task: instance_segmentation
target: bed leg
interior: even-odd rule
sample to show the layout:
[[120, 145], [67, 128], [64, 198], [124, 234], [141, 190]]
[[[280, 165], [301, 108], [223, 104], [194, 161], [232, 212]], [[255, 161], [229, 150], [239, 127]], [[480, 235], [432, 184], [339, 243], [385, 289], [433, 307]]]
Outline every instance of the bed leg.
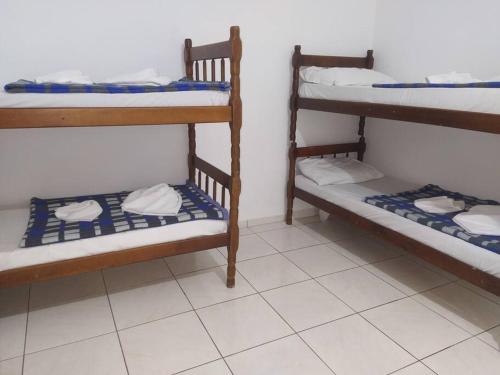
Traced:
[[235, 287], [236, 265], [236, 256], [238, 244], [231, 244], [227, 247], [228, 253], [227, 251], [228, 256], [227, 277], [227, 287], [229, 288], [233, 288]]

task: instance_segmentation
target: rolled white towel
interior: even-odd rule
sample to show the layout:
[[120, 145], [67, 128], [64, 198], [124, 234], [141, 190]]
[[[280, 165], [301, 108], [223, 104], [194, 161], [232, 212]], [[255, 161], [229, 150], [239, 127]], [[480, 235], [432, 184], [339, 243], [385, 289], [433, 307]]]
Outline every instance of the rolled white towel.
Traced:
[[457, 201], [453, 199], [446, 196], [440, 196], [438, 197], [427, 198], [419, 199], [414, 201], [414, 205], [418, 208], [426, 212], [439, 214], [450, 213], [461, 211], [465, 209], [465, 201]]
[[182, 197], [171, 187], [164, 183], [152, 187], [139, 189], [129, 194], [122, 204], [121, 206], [123, 211], [142, 215], [155, 216], [173, 216], [177, 215], [182, 205]]
[[472, 83], [481, 82], [481, 80], [472, 77], [471, 73], [458, 73], [454, 71], [450, 73], [431, 75], [426, 77], [426, 81], [431, 84], [459, 84]]
[[479, 205], [471, 208], [468, 212], [460, 213], [453, 218], [454, 222], [462, 227], [470, 233], [474, 234], [485, 235], [500, 236], [500, 205]]
[[86, 222], [90, 222], [97, 218], [102, 212], [102, 208], [98, 202], [94, 200], [88, 200], [82, 202], [70, 204], [70, 205], [60, 207], [55, 210], [55, 215], [58, 219], [69, 222], [78, 222], [82, 221]]
[[84, 75], [81, 71], [77, 70], [64, 70], [37, 77], [34, 80], [35, 83], [40, 84], [46, 83], [69, 84], [92, 84], [93, 82], [88, 76]]
[[172, 81], [169, 77], [165, 76], [160, 76], [154, 68], [148, 68], [143, 70], [136, 72], [120, 75], [103, 80], [102, 83], [122, 85], [169, 85]]

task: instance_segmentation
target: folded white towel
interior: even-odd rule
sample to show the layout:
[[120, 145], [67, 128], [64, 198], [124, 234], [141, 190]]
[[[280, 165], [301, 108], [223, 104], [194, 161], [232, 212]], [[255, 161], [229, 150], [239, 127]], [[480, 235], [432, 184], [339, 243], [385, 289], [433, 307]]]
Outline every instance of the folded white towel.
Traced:
[[76, 222], [83, 221], [88, 222], [92, 221], [98, 217], [102, 212], [102, 208], [97, 201], [93, 200], [89, 200], [79, 203], [75, 203], [57, 208], [55, 212], [55, 216], [59, 219], [69, 222]]
[[453, 218], [454, 222], [461, 226], [470, 233], [474, 234], [485, 235], [500, 236], [500, 206], [496, 205], [480, 205], [472, 207], [468, 212], [458, 214]]
[[41, 84], [44, 83], [75, 84], [91, 84], [93, 83], [91, 79], [78, 70], [65, 70], [37, 77], [34, 79], [35, 83]]
[[156, 70], [152, 68], [148, 68], [137, 72], [120, 75], [106, 79], [102, 83], [118, 84], [125, 85], [169, 85], [172, 81], [169, 77], [165, 76], [159, 76]]
[[139, 189], [129, 194], [122, 204], [122, 210], [125, 212], [130, 212], [142, 215], [157, 216], [173, 216], [177, 215], [182, 204], [182, 197], [171, 187], [164, 183], [152, 187]]
[[470, 83], [481, 82], [481, 80], [471, 77], [473, 76], [469, 73], [458, 73], [454, 71], [453, 72], [444, 74], [431, 75], [426, 77], [426, 81], [431, 84], [461, 84]]
[[465, 201], [457, 201], [451, 198], [444, 196], [428, 198], [419, 199], [414, 201], [414, 205], [418, 208], [426, 212], [440, 214], [456, 212], [461, 211], [465, 209]]

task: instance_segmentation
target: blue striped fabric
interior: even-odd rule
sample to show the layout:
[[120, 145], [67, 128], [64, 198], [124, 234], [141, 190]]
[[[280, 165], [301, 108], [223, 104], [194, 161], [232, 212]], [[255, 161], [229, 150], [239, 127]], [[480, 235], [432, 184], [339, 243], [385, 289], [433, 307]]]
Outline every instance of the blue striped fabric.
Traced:
[[5, 85], [4, 90], [9, 93], [37, 93], [42, 94], [47, 93], [58, 94], [81, 93], [130, 94], [152, 93], [161, 92], [194, 91], [218, 91], [225, 92], [229, 91], [231, 87], [229, 82], [215, 82], [195, 81], [183, 79], [181, 80], [172, 82], [168, 85], [164, 86], [140, 85], [124, 85], [97, 83], [89, 85], [79, 84], [60, 84], [50, 83], [38, 84], [32, 81], [22, 80]]
[[478, 82], [474, 83], [468, 83], [460, 84], [444, 83], [440, 84], [426, 83], [406, 83], [384, 84], [373, 84], [372, 86], [375, 88], [493, 88], [500, 88], [500, 82]]

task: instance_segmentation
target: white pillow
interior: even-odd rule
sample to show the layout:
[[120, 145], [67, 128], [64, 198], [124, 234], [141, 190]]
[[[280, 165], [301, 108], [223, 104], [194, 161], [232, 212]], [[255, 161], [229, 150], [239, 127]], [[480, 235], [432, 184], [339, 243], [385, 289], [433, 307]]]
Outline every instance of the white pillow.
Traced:
[[312, 180], [321, 186], [332, 184], [338, 184], [359, 183], [384, 177], [384, 175], [372, 166], [354, 159], [348, 158], [340, 158], [336, 159], [330, 158], [307, 158], [298, 162], [298, 167], [301, 173], [306, 177]]
[[313, 83], [331, 86], [333, 85], [340, 86], [370, 86], [374, 84], [385, 83], [397, 83], [394, 79], [380, 72], [368, 69], [352, 68], [329, 68], [309, 67], [301, 70], [300, 74], [303, 81]]

